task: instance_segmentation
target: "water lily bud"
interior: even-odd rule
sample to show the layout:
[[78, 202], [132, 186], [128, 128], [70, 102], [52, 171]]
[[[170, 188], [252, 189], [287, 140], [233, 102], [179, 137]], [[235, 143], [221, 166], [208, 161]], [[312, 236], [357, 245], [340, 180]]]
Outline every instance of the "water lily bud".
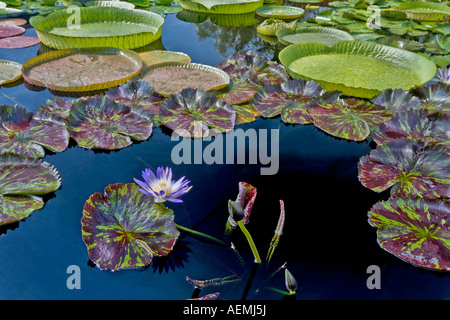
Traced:
[[289, 269], [285, 268], [285, 284], [287, 289], [291, 294], [295, 294], [295, 293], [297, 289], [298, 288], [296, 279], [293, 276], [288, 270]]
[[228, 202], [228, 209], [229, 213], [233, 220], [234, 220], [237, 222], [243, 219], [244, 215], [244, 209], [241, 205], [234, 201], [230, 200]]

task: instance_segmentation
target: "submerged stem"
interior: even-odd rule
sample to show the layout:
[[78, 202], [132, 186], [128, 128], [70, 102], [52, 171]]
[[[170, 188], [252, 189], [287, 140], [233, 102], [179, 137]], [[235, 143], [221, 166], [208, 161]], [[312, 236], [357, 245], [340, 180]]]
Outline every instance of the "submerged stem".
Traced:
[[214, 237], [204, 233], [194, 230], [187, 228], [178, 224], [175, 224], [177, 228], [178, 229], [192, 235], [198, 236], [212, 241], [217, 244], [224, 247], [228, 248], [230, 246], [228, 245], [222, 241]]
[[255, 263], [260, 263], [261, 261], [258, 251], [254, 242], [250, 234], [244, 224], [242, 220], [240, 220], [239, 219], [238, 224], [241, 230], [244, 234], [251, 248], [253, 254], [255, 258]]

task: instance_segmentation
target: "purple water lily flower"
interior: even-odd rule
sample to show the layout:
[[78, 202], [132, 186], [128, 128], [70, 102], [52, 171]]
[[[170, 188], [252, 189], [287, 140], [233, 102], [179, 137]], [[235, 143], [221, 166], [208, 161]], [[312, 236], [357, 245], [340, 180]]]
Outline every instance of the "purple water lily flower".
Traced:
[[149, 169], [145, 169], [142, 173], [143, 181], [135, 179], [133, 180], [142, 188], [138, 188], [139, 191], [154, 198], [156, 203], [161, 203], [167, 201], [179, 203], [184, 202], [177, 198], [188, 192], [193, 187], [187, 185], [191, 182], [183, 177], [176, 181], [172, 179], [172, 172], [171, 168], [162, 169], [164, 167], [158, 167], [157, 170], [156, 175]]

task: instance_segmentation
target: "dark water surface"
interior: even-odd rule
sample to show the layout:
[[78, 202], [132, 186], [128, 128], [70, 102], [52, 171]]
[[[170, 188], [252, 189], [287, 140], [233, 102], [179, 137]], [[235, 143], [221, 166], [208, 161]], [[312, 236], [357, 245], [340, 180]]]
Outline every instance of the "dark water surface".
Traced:
[[[81, 236], [82, 207], [91, 194], [102, 191], [109, 183], [132, 182], [134, 177], [139, 178], [142, 170], [148, 167], [172, 166], [175, 178], [185, 176], [192, 181], [193, 189], [182, 197], [184, 204], [167, 204], [175, 213], [177, 223], [222, 239], [227, 216], [227, 200], [236, 198], [239, 181], [247, 181], [259, 190], [248, 227], [264, 260], [279, 214], [279, 199], [284, 200], [286, 213], [285, 229], [270, 265], [260, 267], [249, 292], [248, 299], [283, 299], [280, 294], [267, 290], [255, 292], [275, 269], [285, 262], [299, 284], [296, 299], [450, 299], [450, 278], [446, 274], [420, 269], [401, 261], [379, 247], [376, 241], [376, 230], [367, 223], [367, 212], [377, 201], [388, 198], [388, 193], [376, 194], [361, 185], [357, 177], [357, 163], [359, 158], [369, 153], [371, 148], [368, 142], [359, 143], [333, 138], [311, 125], [285, 125], [279, 118], [265, 119], [236, 127], [245, 130], [279, 129], [279, 172], [275, 175], [260, 175], [261, 164], [248, 165], [190, 164], [173, 165], [170, 152], [177, 142], [171, 139], [169, 130], [157, 126], [148, 140], [114, 152], [97, 152], [83, 149], [73, 144], [64, 152], [46, 155], [44, 159], [56, 167], [62, 178], [61, 188], [45, 198], [45, 206], [24, 220], [0, 229], [0, 299], [186, 299], [191, 297], [194, 288], [184, 280], [186, 276], [196, 279], [208, 279], [236, 274], [242, 277], [242, 281], [223, 286], [204, 289], [200, 295], [220, 291], [220, 299], [240, 299], [253, 263], [253, 257], [246, 241], [237, 233], [234, 240], [245, 265], [241, 265], [237, 256], [231, 249], [218, 247], [188, 236], [179, 239], [174, 256], [179, 258], [178, 263], [164, 264], [164, 259], [158, 259], [146, 269], [111, 272], [98, 270], [91, 262]], [[194, 62], [215, 66], [237, 50], [256, 49], [266, 53], [274, 49], [255, 35], [255, 27], [246, 28], [241, 34], [237, 28], [218, 27], [209, 21], [197, 24], [180, 21], [174, 13], [166, 17], [160, 45], [167, 50], [186, 52]], [[49, 91], [32, 92], [22, 84], [14, 88], [0, 88], [0, 104], [17, 104], [33, 112], [53, 96]], [[0, 57], [22, 63], [37, 54], [39, 46], [15, 50], [0, 50]], [[69, 290], [66, 285], [67, 267], [77, 265], [81, 272], [81, 289]], [[366, 282], [369, 275], [366, 270], [372, 264], [381, 268], [381, 289], [368, 289]], [[266, 284], [284, 290], [284, 272], [279, 272]], [[35, 35], [35, 31], [29, 28], [25, 35]]]

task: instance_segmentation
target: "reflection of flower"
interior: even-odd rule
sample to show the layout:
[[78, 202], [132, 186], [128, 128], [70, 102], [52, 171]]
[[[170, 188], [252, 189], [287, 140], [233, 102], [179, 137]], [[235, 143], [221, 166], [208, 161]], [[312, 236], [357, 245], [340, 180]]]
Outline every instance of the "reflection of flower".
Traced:
[[180, 203], [183, 200], [176, 199], [188, 192], [193, 187], [187, 185], [191, 182], [183, 177], [176, 181], [172, 179], [172, 172], [171, 168], [166, 167], [166, 170], [158, 166], [156, 175], [149, 169], [142, 170], [142, 176], [145, 182], [135, 179], [135, 182], [140, 186], [139, 191], [154, 198], [156, 203], [159, 203], [167, 201], [176, 202]]

